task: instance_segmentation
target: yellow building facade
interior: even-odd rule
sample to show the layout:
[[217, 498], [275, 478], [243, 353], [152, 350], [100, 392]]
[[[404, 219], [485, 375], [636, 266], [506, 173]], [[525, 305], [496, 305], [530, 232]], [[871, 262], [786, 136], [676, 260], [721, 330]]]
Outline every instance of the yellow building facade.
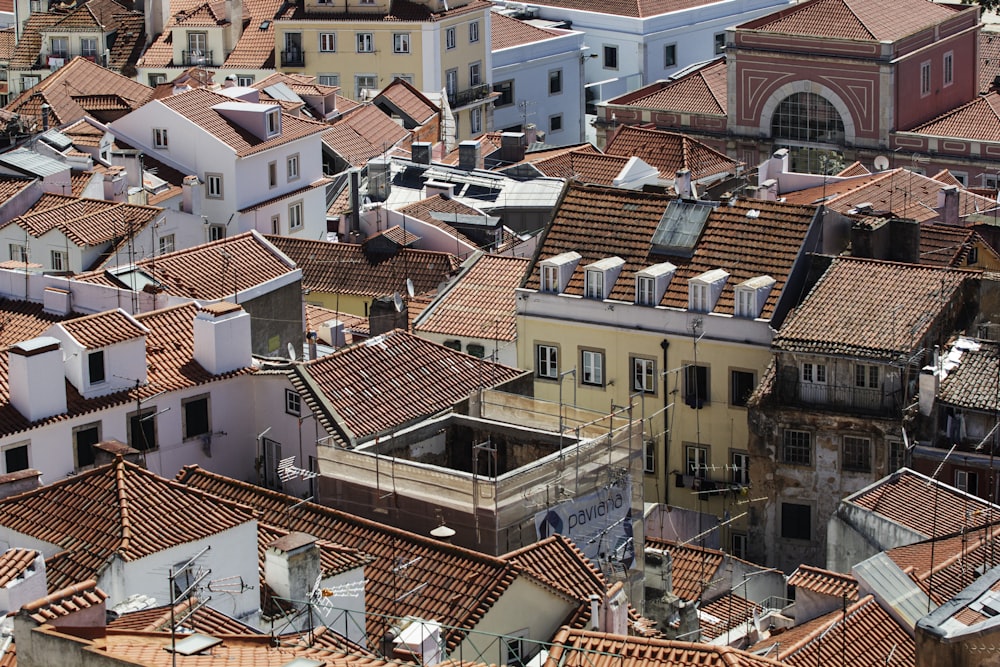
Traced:
[[368, 100], [396, 78], [405, 79], [419, 90], [431, 93], [445, 92], [446, 104], [443, 110], [442, 133], [451, 132], [453, 142], [473, 138], [488, 130], [491, 124], [492, 93], [490, 84], [491, 60], [489, 3], [482, 0], [443, 3], [432, 0], [411, 4], [412, 14], [390, 15], [390, 3], [385, 0], [366, 2], [356, 0], [340, 3], [305, 0], [303, 8], [287, 18], [275, 22], [275, 60], [280, 72], [313, 74], [321, 84], [339, 86], [343, 95], [359, 101]]

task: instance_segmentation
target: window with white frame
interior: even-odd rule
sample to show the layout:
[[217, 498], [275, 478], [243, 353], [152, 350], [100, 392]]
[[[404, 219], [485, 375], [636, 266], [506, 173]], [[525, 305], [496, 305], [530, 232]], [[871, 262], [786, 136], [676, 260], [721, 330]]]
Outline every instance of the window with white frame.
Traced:
[[967, 493], [974, 495], [978, 495], [978, 476], [976, 472], [964, 470], [955, 470], [955, 487]]
[[153, 140], [153, 147], [164, 149], [168, 147], [168, 134], [166, 128], [152, 128]]
[[849, 471], [866, 472], [871, 472], [871, 440], [868, 438], [852, 436], [843, 436], [842, 469]]
[[299, 154], [295, 154], [288, 157], [286, 162], [287, 180], [289, 181], [293, 181], [298, 179], [300, 175], [299, 172]]
[[410, 53], [410, 33], [394, 33], [393, 38], [393, 52], [399, 54], [406, 54]]
[[241, 74], [237, 76], [237, 85], [241, 87], [248, 87], [252, 86], [255, 80], [254, 75], [245, 75]]
[[470, 132], [473, 134], [479, 134], [482, 130], [482, 108], [477, 107], [470, 110]]
[[470, 86], [477, 86], [482, 83], [481, 68], [481, 63], [476, 62], [469, 65], [469, 82]]
[[920, 64], [920, 91], [921, 97], [929, 95], [931, 91], [931, 61], [926, 61]]
[[738, 317], [756, 317], [757, 312], [756, 307], [756, 295], [755, 291], [748, 289], [735, 289], [735, 315]]
[[65, 271], [69, 270], [68, 265], [68, 255], [67, 251], [51, 250], [51, 265], [53, 271]]
[[206, 173], [206, 198], [220, 199], [223, 198], [223, 178], [222, 174], [214, 173]]
[[160, 236], [158, 240], [159, 250], [160, 255], [172, 252], [176, 249], [175, 242], [175, 234], [165, 234]]
[[328, 86], [339, 87], [339, 74], [319, 74], [317, 80], [320, 85]]
[[81, 55], [86, 58], [91, 59], [96, 61], [97, 53], [97, 40], [94, 38], [87, 38], [85, 37], [80, 39], [81, 51]]
[[69, 42], [67, 37], [52, 37], [50, 40], [50, 54], [55, 57], [68, 58], [68, 44]]
[[299, 416], [301, 415], [301, 398], [298, 393], [290, 389], [285, 389], [285, 412], [290, 415]]
[[746, 559], [747, 555], [747, 534], [740, 532], [731, 532], [731, 555], [736, 558]]
[[548, 379], [558, 379], [558, 349], [555, 345], [540, 344], [536, 344], [536, 377]]
[[781, 461], [784, 463], [798, 465], [811, 465], [811, 433], [807, 431], [792, 429], [785, 429], [783, 432]]
[[365, 91], [374, 90], [378, 87], [378, 76], [375, 74], [357, 74], [355, 78], [356, 99], [363, 100], [368, 93]]
[[707, 476], [708, 462], [708, 447], [693, 445], [689, 445], [685, 447], [685, 474], [703, 479]]
[[268, 110], [265, 114], [265, 121], [267, 133], [268, 136], [273, 136], [280, 133], [280, 112], [277, 108], [272, 110]]
[[720, 33], [716, 33], [713, 38], [714, 42], [714, 51], [716, 55], [724, 53], [726, 48], [726, 35], [724, 31]]
[[277, 186], [277, 161], [272, 161], [267, 164], [268, 170], [268, 179], [269, 187], [273, 188]]
[[303, 206], [302, 202], [296, 202], [289, 205], [288, 211], [289, 215], [289, 229], [292, 230], [300, 229], [303, 224]]
[[586, 385], [599, 386], [603, 386], [604, 382], [604, 354], [602, 351], [590, 350], [581, 350], [581, 366], [582, 370], [581, 383]]
[[732, 483], [742, 485], [748, 485], [750, 480], [749, 474], [750, 460], [750, 456], [747, 452], [733, 451], [731, 454], [731, 479]]
[[9, 246], [9, 259], [17, 262], [28, 263], [28, 254], [26, 245], [15, 243], [11, 243]]
[[208, 241], [216, 241], [225, 238], [226, 225], [214, 223], [208, 225]]
[[944, 86], [948, 86], [952, 84], [954, 80], [953, 77], [953, 52], [947, 52], [943, 57], [943, 82]]
[[636, 304], [640, 305], [649, 306], [657, 305], [654, 303], [655, 295], [655, 278], [648, 276], [637, 276], [636, 281]]
[[272, 216], [270, 221], [271, 225], [272, 234], [279, 234], [281, 230], [280, 217], [280, 213]]
[[469, 25], [469, 42], [474, 43], [479, 41], [479, 21], [472, 21]]
[[693, 282], [689, 284], [689, 309], [698, 312], [708, 312], [710, 309], [710, 300], [709, 285], [697, 283]]
[[872, 364], [860, 364], [855, 364], [855, 374], [854, 383], [855, 387], [875, 389], [879, 388], [880, 384], [880, 366]]
[[888, 453], [888, 468], [887, 473], [893, 473], [906, 465], [905, 460], [905, 447], [900, 439], [888, 438], [886, 442]]
[[591, 299], [604, 299], [604, 271], [595, 269], [585, 271], [585, 297]]
[[330, 32], [319, 33], [319, 52], [336, 52], [336, 33]]
[[370, 53], [374, 52], [374, 42], [373, 33], [367, 32], [360, 32], [356, 34], [357, 53]]
[[[559, 293], [558, 267], [549, 265], [543, 265], [541, 268], [541, 292]], [[13, 259], [13, 253], [11, 258]]]
[[802, 383], [819, 384], [826, 384], [827, 380], [826, 365], [810, 362], [802, 363], [801, 374]]
[[446, 92], [449, 97], [452, 97], [456, 95], [458, 90], [458, 70], [454, 68], [446, 71], [445, 74]]
[[656, 385], [656, 379], [655, 360], [647, 358], [632, 357], [632, 376], [633, 380], [632, 387], [633, 391], [647, 393], [655, 393]]
[[448, 27], [445, 32], [445, 37], [446, 49], [454, 49], [456, 45], [456, 35], [454, 27]]

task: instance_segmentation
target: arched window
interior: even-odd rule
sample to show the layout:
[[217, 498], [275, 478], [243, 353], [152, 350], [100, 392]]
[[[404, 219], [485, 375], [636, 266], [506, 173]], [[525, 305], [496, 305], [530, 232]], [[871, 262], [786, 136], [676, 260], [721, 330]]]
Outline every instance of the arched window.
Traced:
[[814, 143], [841, 144], [844, 140], [844, 124], [839, 114], [833, 105], [819, 94], [800, 92], [793, 94], [781, 101], [772, 118], [771, 138]]

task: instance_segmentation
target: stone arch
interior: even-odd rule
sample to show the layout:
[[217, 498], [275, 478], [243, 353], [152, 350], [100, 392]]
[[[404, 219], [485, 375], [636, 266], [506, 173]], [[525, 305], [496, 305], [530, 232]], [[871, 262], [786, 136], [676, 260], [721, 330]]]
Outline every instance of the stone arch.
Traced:
[[795, 93], [813, 93], [823, 98], [833, 106], [839, 115], [844, 127], [844, 143], [852, 146], [856, 140], [856, 128], [854, 119], [843, 99], [830, 88], [814, 81], [804, 80], [799, 80], [782, 85], [774, 91], [764, 104], [759, 119], [761, 136], [771, 136], [772, 119], [780, 103]]

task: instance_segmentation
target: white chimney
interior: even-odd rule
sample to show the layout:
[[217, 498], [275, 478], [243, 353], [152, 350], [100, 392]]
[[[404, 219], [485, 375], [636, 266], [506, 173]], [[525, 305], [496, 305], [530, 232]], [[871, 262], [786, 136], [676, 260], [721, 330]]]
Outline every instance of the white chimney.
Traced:
[[69, 290], [53, 287], [45, 287], [43, 294], [43, 308], [44, 312], [61, 316], [65, 316], [69, 314], [71, 310], [72, 304], [71, 292]]
[[62, 353], [60, 341], [54, 337], [42, 336], [13, 345], [9, 350], [9, 372], [10, 402], [30, 423], [64, 413], [67, 409], [67, 403]]
[[194, 358], [204, 368], [216, 376], [251, 365], [251, 343], [250, 316], [237, 304], [226, 302], [220, 302], [200, 307], [194, 321]]
[[926, 366], [921, 370], [918, 380], [918, 388], [919, 386], [918, 399], [919, 411], [924, 416], [929, 416], [932, 412], [936, 398], [940, 382], [939, 376], [934, 366]]
[[599, 595], [595, 594], [591, 594], [589, 597], [590, 607], [590, 616], [589, 629], [597, 631], [601, 629], [600, 610], [600, 605], [601, 599]]
[[189, 175], [184, 177], [182, 187], [182, 211], [194, 215], [201, 215], [202, 184], [196, 175]]
[[321, 573], [320, 550], [315, 537], [302, 532], [294, 532], [271, 543], [266, 550], [264, 567], [265, 581], [278, 597], [297, 602], [307, 601]]
[[676, 172], [675, 187], [678, 196], [684, 199], [688, 199], [692, 198], [692, 189], [691, 172], [687, 169], [681, 169]]
[[124, 202], [126, 198], [126, 181], [124, 168], [119, 166], [111, 166], [104, 175], [103, 193], [105, 201]]

